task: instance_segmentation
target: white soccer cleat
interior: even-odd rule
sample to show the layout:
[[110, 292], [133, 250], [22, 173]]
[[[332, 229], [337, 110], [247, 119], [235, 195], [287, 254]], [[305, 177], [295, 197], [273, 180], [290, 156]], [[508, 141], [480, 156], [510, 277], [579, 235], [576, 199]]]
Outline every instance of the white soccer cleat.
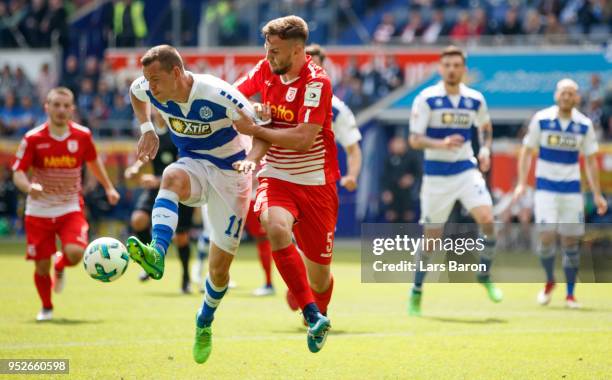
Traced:
[[269, 285], [264, 285], [254, 290], [252, 294], [257, 297], [270, 296], [274, 295], [275, 294], [275, 290], [273, 286]]
[[53, 320], [52, 319], [53, 311], [52, 309], [48, 309], [42, 308], [39, 312], [36, 317], [36, 321], [40, 322]]
[[566, 307], [572, 309], [580, 309], [581, 307], [581, 306], [576, 300], [574, 296], [567, 296], [566, 299]]
[[540, 305], [544, 306], [549, 304], [551, 300], [552, 296], [552, 292], [556, 284], [552, 283], [547, 283], [544, 289], [538, 293], [537, 297], [537, 301]]
[[191, 270], [190, 277], [192, 283], [198, 286], [202, 284], [203, 280], [201, 274], [203, 269], [204, 263], [204, 261], [199, 259], [192, 265]]

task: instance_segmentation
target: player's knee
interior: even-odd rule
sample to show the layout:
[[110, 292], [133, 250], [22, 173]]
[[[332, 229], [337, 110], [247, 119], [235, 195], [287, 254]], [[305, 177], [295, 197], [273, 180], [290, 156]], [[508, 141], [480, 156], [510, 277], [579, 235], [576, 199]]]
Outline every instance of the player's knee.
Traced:
[[145, 213], [141, 211], [136, 211], [132, 214], [130, 222], [131, 227], [134, 231], [139, 232], [145, 230], [149, 228], [149, 224], [150, 222], [148, 214]]
[[177, 247], [184, 247], [188, 245], [189, 243], [189, 236], [187, 232], [177, 232], [174, 239], [175, 239], [175, 243]]
[[36, 274], [41, 275], [46, 275], [50, 274], [51, 262], [50, 260], [38, 260], [36, 261], [35, 262], [35, 270]]
[[172, 167], [167, 167], [163, 172], [161, 188], [173, 191], [174, 192], [179, 195], [179, 199], [183, 200], [189, 198], [190, 190], [190, 185], [189, 178], [186, 172]]
[[291, 229], [289, 225], [283, 221], [269, 221], [267, 224], [266, 229], [269, 239], [274, 242], [278, 242], [282, 241], [291, 240]]

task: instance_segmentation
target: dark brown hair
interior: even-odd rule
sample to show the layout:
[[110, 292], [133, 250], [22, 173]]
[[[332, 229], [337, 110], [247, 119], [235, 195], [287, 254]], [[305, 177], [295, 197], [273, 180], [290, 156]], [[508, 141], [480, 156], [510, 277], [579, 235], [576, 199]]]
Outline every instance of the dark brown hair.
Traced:
[[466, 56], [463, 50], [456, 46], [452, 45], [450, 45], [443, 50], [440, 57], [440, 60], [445, 57], [448, 56], [458, 56], [462, 58], [464, 64], [466, 61]]
[[177, 50], [173, 47], [169, 45], [159, 45], [154, 47], [153, 47], [147, 51], [140, 61], [143, 66], [147, 66], [151, 64], [157, 60], [160, 64], [162, 69], [166, 71], [171, 71], [175, 66], [180, 68], [182, 70], [184, 69], [183, 62], [181, 57]]
[[326, 55], [324, 48], [317, 44], [312, 44], [308, 46], [307, 46], [305, 50], [305, 53], [311, 56], [318, 56], [320, 59], [322, 64], [325, 61]]
[[284, 40], [289, 39], [296, 39], [305, 43], [307, 41], [309, 33], [307, 23], [301, 18], [295, 15], [290, 15], [269, 21], [262, 29], [262, 36], [267, 40], [269, 36], [278, 36], [279, 38]]

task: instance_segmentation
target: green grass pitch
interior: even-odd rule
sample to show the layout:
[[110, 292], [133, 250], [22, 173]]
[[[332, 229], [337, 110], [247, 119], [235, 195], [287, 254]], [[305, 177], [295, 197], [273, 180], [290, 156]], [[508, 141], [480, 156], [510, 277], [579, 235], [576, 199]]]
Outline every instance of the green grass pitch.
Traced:
[[[291, 313], [284, 300], [284, 285], [276, 273], [277, 296], [267, 298], [254, 298], [249, 293], [263, 281], [253, 244], [244, 244], [232, 268], [232, 277], [238, 284], [238, 288], [229, 291], [219, 308], [213, 328], [214, 350], [206, 365], [196, 365], [190, 357], [195, 313], [203, 298], [199, 293], [189, 296], [179, 295], [179, 264], [172, 252], [169, 257], [164, 279], [143, 284], [137, 281], [139, 267], [132, 262], [124, 277], [113, 283], [100, 283], [89, 278], [81, 265], [68, 269], [65, 293], [54, 297], [55, 310], [53, 323], [36, 324], [34, 318], [40, 306], [32, 280], [33, 265], [23, 259], [23, 245], [0, 243], [0, 358], [70, 358], [70, 378], [122, 379], [302, 379], [444, 379], [508, 379], [598, 379], [609, 378], [612, 368], [612, 284], [577, 284], [577, 296], [584, 308], [576, 311], [564, 309], [562, 284], [556, 291], [551, 305], [542, 308], [534, 302], [540, 284], [501, 284], [506, 299], [500, 304], [490, 303], [479, 284], [428, 284], [425, 288], [422, 318], [409, 318], [406, 312], [408, 284], [360, 284], [359, 249], [338, 249], [333, 267], [337, 284], [330, 308], [332, 329], [325, 348], [316, 355], [307, 350], [305, 333], [297, 314]], [[39, 375], [40, 378], [68, 378], [64, 375]]]

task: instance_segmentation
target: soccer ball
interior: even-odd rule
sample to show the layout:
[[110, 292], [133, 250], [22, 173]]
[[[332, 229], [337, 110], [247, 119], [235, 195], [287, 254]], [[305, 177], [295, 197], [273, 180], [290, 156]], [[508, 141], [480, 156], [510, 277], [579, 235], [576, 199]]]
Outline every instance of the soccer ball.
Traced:
[[113, 238], [107, 237], [103, 237], [95, 240], [88, 245], [84, 253], [83, 263], [86, 271], [93, 279], [103, 282], [111, 282], [121, 277], [125, 272], [128, 266], [129, 258], [126, 247], [119, 241]]

